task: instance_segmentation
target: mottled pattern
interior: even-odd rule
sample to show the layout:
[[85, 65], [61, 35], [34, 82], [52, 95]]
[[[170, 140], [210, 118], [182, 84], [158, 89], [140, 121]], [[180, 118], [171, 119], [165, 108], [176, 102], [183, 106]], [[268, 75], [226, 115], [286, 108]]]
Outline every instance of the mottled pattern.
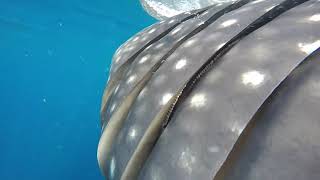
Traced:
[[[320, 175], [316, 168], [319, 164], [320, 143], [319, 138], [320, 126], [317, 118], [320, 114], [315, 107], [319, 107], [320, 87], [317, 83], [319, 71], [319, 53], [309, 57], [310, 54], [320, 47], [320, 1], [310, 0], [286, 12], [242, 39], [233, 47], [201, 78], [192, 91], [177, 108], [170, 122], [161, 135], [140, 172], [139, 179], [212, 179], [223, 165], [247, 124], [253, 120], [257, 122], [243, 147], [235, 161], [233, 158], [226, 179], [319, 179]], [[259, 17], [284, 1], [278, 0], [256, 0], [222, 16], [203, 30], [186, 41], [169, 56], [159, 69], [153, 73], [151, 78], [142, 90], [132, 106], [124, 124], [112, 145], [112, 149], [108, 163], [110, 179], [120, 179], [123, 172], [152, 120], [170, 99], [212, 55], [226, 43]], [[139, 54], [117, 86], [110, 101], [107, 113], [112, 114], [140, 80], [157, 61], [172, 48], [174, 44], [204, 22], [216, 12], [216, 8], [207, 11], [199, 16], [182, 23], [164, 37]], [[146, 36], [145, 41], [137, 42], [134, 37], [118, 50], [114, 58], [113, 73], [130, 56], [154, 36], [152, 33], [161, 33], [175, 17], [147, 29], [136, 36], [140, 39]], [[273, 99], [266, 105], [262, 105], [268, 98]], [[127, 54], [123, 54], [128, 47], [133, 47]], [[298, 66], [305, 59], [308, 63]], [[284, 80], [288, 75], [295, 77]], [[303, 164], [295, 165], [300, 159]], [[286, 84], [277, 89], [280, 83]], [[182, 19], [186, 14], [176, 17]], [[290, 73], [298, 67], [294, 74]], [[277, 95], [270, 96], [273, 92]], [[261, 112], [261, 107], [266, 108]]]

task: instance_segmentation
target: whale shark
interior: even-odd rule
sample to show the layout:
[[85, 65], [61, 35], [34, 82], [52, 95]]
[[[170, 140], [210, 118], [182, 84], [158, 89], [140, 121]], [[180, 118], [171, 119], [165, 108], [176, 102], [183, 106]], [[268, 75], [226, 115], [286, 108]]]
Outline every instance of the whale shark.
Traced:
[[98, 163], [105, 178], [126, 180], [139, 179], [216, 179], [319, 179], [320, 175], [318, 168], [320, 156], [320, 123], [319, 119], [320, 91], [319, 79], [320, 71], [320, 2], [316, 0], [239, 0], [231, 3], [214, 4], [207, 7], [182, 13], [159, 22], [144, 29], [119, 47], [113, 58], [110, 75], [102, 98], [101, 109], [101, 135], [97, 151]]

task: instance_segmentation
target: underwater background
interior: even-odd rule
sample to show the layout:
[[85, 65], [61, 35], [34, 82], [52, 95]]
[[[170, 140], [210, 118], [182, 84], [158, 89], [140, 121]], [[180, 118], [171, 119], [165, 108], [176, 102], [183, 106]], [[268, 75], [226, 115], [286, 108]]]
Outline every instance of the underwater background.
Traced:
[[117, 47], [140, 30], [157, 21], [144, 12], [138, 0], [45, 0], [0, 0], [0, 119], [0, 180], [41, 180], [103, 179], [97, 164], [96, 151], [100, 133], [100, 123], [99, 114], [101, 98], [107, 77], [112, 56]]

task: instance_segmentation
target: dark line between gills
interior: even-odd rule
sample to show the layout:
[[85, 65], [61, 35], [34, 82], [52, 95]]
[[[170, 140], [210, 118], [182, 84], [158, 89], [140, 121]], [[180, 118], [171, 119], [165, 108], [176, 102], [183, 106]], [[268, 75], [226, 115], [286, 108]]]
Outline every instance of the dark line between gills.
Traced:
[[208, 6], [210, 7], [203, 8], [203, 10], [199, 10], [199, 11], [181, 20], [177, 23], [163, 32], [155, 38], [153, 39], [145, 45], [118, 68], [114, 75], [110, 80], [104, 92], [101, 105], [101, 124], [103, 124], [104, 119], [102, 114], [106, 111], [106, 106], [110, 97], [114, 90], [119, 80], [123, 78], [123, 76], [128, 68], [129, 65], [135, 60], [137, 56], [143, 52], [143, 51], [154, 43], [158, 41], [169, 33], [175, 28], [182, 23], [203, 13], [207, 10], [213, 6]]
[[319, 56], [320, 52], [320, 48], [319, 48], [310, 54], [305, 58], [297, 65], [294, 68], [279, 84], [273, 91], [266, 99], [263, 103], [258, 109], [249, 121], [236, 141], [226, 159], [223, 164], [214, 177], [213, 180], [221, 180], [225, 178], [226, 174], [230, 169], [232, 165], [232, 161], [233, 163], [237, 158], [244, 143], [245, 143], [253, 129], [255, 127], [260, 115], [264, 112], [265, 109], [276, 97], [280, 89], [284, 88], [284, 87], [289, 79], [293, 77], [293, 75], [299, 72], [299, 68], [304, 64], [311, 60], [313, 56]]
[[236, 44], [243, 38], [256, 30], [270, 22], [283, 13], [309, 0], [286, 0], [273, 8], [263, 15], [258, 18], [230, 40], [208, 59], [191, 77], [185, 84], [169, 101], [159, 112], [152, 121], [138, 145], [134, 153], [129, 161], [123, 174], [122, 175], [121, 180], [137, 179], [137, 178], [142, 167], [152, 150], [155, 144], [172, 117], [177, 107], [181, 102], [187, 98], [188, 94], [192, 91], [194, 86], [201, 78], [205, 73], [209, 71], [216, 61], [217, 61], [224, 55]]

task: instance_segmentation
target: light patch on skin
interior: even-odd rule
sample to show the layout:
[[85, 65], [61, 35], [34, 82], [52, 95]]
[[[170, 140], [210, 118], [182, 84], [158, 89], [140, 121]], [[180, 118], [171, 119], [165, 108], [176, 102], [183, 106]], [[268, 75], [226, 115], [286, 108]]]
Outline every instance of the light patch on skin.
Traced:
[[193, 166], [196, 161], [196, 157], [193, 155], [191, 150], [189, 149], [191, 148], [185, 148], [180, 154], [179, 158], [177, 163], [180, 168], [185, 169], [185, 171], [189, 174], [191, 174], [193, 169], [194, 169]]
[[159, 167], [154, 166], [156, 165], [152, 165], [151, 168], [151, 178], [153, 178], [149, 180], [163, 180], [163, 175], [162, 177], [163, 172], [162, 172], [163, 170]]
[[115, 60], [116, 63], [118, 63], [121, 58], [120, 54]]
[[202, 16], [206, 15], [210, 12], [207, 11], [203, 13]]
[[226, 43], [223, 43], [219, 45], [218, 46], [216, 50], [218, 50], [222, 48]]
[[147, 87], [144, 87], [141, 91], [137, 98], [139, 100], [141, 100], [145, 95], [148, 89]]
[[139, 63], [140, 64], [142, 64], [148, 60], [150, 56], [148, 55], [143, 56], [140, 60]]
[[132, 139], [134, 139], [136, 137], [137, 133], [135, 128], [132, 128], [129, 133], [129, 137]]
[[147, 36], [145, 36], [142, 38], [142, 42], [143, 41], [147, 40]]
[[230, 128], [232, 132], [238, 135], [239, 136], [242, 132], [244, 128], [244, 127], [240, 125], [236, 120], [231, 126]]
[[113, 156], [110, 163], [110, 174], [111, 178], [114, 178], [115, 169], [116, 165], [115, 159]]
[[117, 93], [120, 87], [120, 84], [118, 84], [115, 89], [114, 92]]
[[217, 146], [212, 146], [208, 148], [208, 151], [211, 153], [216, 153], [220, 151], [219, 147]]
[[316, 14], [314, 15], [313, 15], [310, 17], [309, 18], [310, 22], [311, 21], [317, 22], [320, 21], [320, 14]]
[[131, 51], [135, 48], [132, 46], [130, 46], [130, 48], [129, 46], [127, 50]]
[[272, 6], [268, 8], [267, 7], [265, 11], [267, 12], [274, 8], [276, 6]]
[[154, 81], [154, 84], [158, 86], [164, 83], [165, 83], [165, 82], [167, 78], [168, 77], [164, 74], [160, 74], [162, 75], [157, 76]]
[[206, 22], [202, 21], [197, 24], [199, 26], [204, 24]]
[[137, 78], [135, 77], [137, 76], [133, 75], [129, 77], [127, 81], [128, 84], [134, 82], [134, 80]]
[[182, 27], [178, 27], [176, 28], [172, 31], [172, 35], [176, 34], [178, 32], [182, 29]]
[[252, 2], [252, 4], [256, 4], [264, 1], [266, 0], [256, 0]]
[[155, 28], [151, 28], [153, 29], [150, 29], [148, 33], [151, 34], [157, 30]]
[[133, 41], [134, 42], [140, 39], [139, 38], [138, 36], [134, 38]]
[[199, 108], [205, 106], [207, 101], [207, 99], [205, 95], [206, 94], [200, 93], [198, 93], [194, 95], [191, 99], [190, 103], [191, 107]]
[[311, 54], [314, 51], [320, 47], [320, 40], [318, 40], [312, 43], [298, 43], [298, 48], [299, 46], [300, 50], [307, 54]]
[[111, 112], [113, 112], [115, 110], [116, 104], [115, 103], [111, 106], [110, 111]]
[[192, 40], [187, 40], [189, 41], [185, 42], [184, 47], [189, 47], [195, 43], [197, 41], [194, 39], [190, 39]]
[[186, 59], [182, 59], [180, 60], [176, 63], [175, 68], [175, 69], [179, 70], [177, 69], [182, 69], [186, 64], [187, 63]]
[[159, 49], [163, 47], [164, 45], [164, 43], [160, 43], [156, 45], [155, 48]]
[[236, 23], [238, 21], [235, 19], [232, 19], [225, 21], [222, 23], [221, 22], [221, 26], [226, 27], [230, 26]]
[[249, 85], [254, 87], [259, 85], [264, 81], [265, 75], [261, 73], [258, 71], [252, 70], [254, 71], [250, 71], [242, 74], [242, 83], [245, 85]]
[[164, 105], [170, 100], [173, 95], [172, 93], [165, 93], [162, 97], [160, 104], [163, 105]]
[[175, 19], [173, 19], [168, 22], [170, 24], [171, 24], [175, 22]]

